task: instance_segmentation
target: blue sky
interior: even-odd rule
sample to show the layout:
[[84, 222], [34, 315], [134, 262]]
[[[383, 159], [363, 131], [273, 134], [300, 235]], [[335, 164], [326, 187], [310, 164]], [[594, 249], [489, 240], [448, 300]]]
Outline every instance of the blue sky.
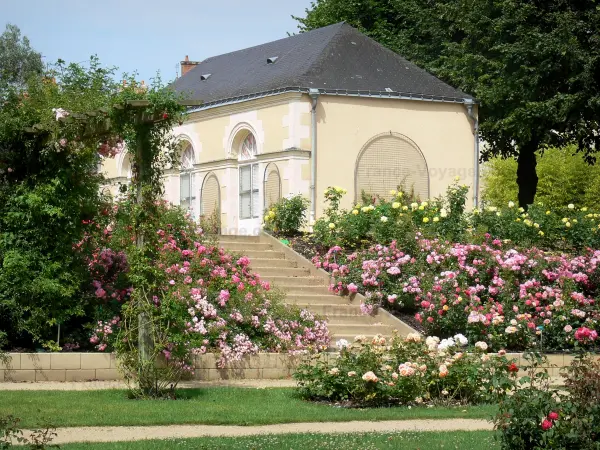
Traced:
[[0, 0], [0, 25], [4, 31], [6, 23], [14, 23], [30, 39], [32, 47], [41, 52], [45, 62], [51, 63], [60, 58], [68, 62], [83, 62], [96, 53], [104, 66], [118, 66], [119, 73], [139, 71], [139, 79], [149, 80], [159, 69], [164, 81], [174, 80], [176, 67], [186, 54], [193, 61], [286, 37], [288, 32], [297, 32], [297, 26], [291, 15], [302, 16], [311, 2], [307, 0], [149, 0], [142, 1], [121, 0]]

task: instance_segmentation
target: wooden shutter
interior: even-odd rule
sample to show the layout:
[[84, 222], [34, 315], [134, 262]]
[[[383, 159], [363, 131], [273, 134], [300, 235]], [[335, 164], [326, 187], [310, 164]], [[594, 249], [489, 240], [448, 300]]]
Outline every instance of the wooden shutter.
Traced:
[[264, 187], [264, 195], [265, 201], [264, 203], [265, 209], [276, 203], [280, 200], [281, 196], [281, 182], [279, 173], [276, 166], [274, 164], [270, 164], [267, 169]]
[[215, 213], [220, 214], [219, 195], [219, 184], [215, 174], [208, 174], [204, 181], [201, 193], [201, 215], [205, 217], [209, 217]]
[[429, 198], [429, 176], [427, 164], [422, 153], [415, 143], [405, 136], [395, 133], [385, 133], [370, 140], [363, 148], [357, 160], [355, 176], [355, 200], [360, 201], [362, 191], [370, 195], [377, 195], [387, 199], [390, 190], [396, 190], [399, 186], [408, 192], [414, 189], [414, 194], [423, 200]]

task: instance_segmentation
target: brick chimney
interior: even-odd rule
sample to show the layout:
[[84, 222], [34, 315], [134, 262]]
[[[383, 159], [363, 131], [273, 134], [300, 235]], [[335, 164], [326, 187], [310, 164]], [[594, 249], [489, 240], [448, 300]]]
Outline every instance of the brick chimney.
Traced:
[[197, 65], [201, 63], [201, 61], [190, 61], [188, 55], [186, 55], [184, 61], [181, 61], [181, 76], [185, 75], [192, 69]]

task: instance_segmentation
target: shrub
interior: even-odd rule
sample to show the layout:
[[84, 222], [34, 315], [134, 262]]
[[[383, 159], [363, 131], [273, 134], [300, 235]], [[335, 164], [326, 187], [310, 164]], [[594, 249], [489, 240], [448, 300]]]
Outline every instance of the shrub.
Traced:
[[388, 244], [394, 240], [402, 247], [411, 248], [417, 231], [431, 237], [440, 236], [450, 239], [455, 239], [463, 235], [467, 226], [467, 221], [464, 213], [468, 188], [456, 182], [449, 187], [445, 196], [429, 201], [415, 202], [402, 191], [390, 191], [391, 200], [372, 198], [368, 204], [355, 204], [350, 211], [338, 209], [340, 201], [346, 190], [336, 187], [329, 187], [325, 192], [325, 200], [330, 204], [314, 227], [314, 234], [318, 243], [330, 247], [337, 245], [349, 250], [363, 248], [374, 242]]
[[28, 448], [34, 450], [42, 450], [50, 448], [58, 448], [58, 445], [52, 445], [51, 442], [57, 435], [53, 428], [49, 426], [43, 429], [32, 430], [28, 437], [23, 437], [23, 431], [19, 425], [20, 419], [10, 415], [8, 416], [0, 416], [0, 450], [12, 448], [18, 445], [21, 448]]
[[[91, 339], [100, 351], [116, 350], [118, 361], [128, 380], [138, 384], [143, 395], [158, 396], [168, 393], [185, 376], [193, 372], [194, 356], [213, 351], [220, 352], [219, 367], [258, 351], [289, 351], [293, 353], [317, 352], [328, 348], [329, 338], [326, 323], [305, 310], [286, 307], [281, 303], [279, 294], [271, 291], [270, 285], [249, 269], [249, 258], [236, 256], [206, 242], [194, 223], [180, 209], [161, 202], [156, 205], [156, 212], [145, 224], [148, 238], [142, 253], [134, 244], [129, 203], [125, 202], [113, 210], [112, 225], [100, 231], [99, 246], [115, 253], [125, 252], [129, 269], [125, 274], [125, 281], [136, 287], [127, 295], [108, 295], [112, 288], [106, 286], [105, 280], [95, 280], [96, 297], [103, 302], [104, 317], [98, 321]], [[149, 331], [140, 335], [140, 327]], [[145, 327], [140, 326], [140, 320], [146, 323]]]
[[512, 395], [501, 400], [498, 414], [495, 418], [495, 426], [499, 430], [500, 441], [503, 449], [543, 449], [547, 448], [564, 449], [598, 449], [600, 445], [600, 364], [588, 354], [581, 353], [572, 363], [566, 373], [565, 386], [560, 389], [549, 389], [547, 368], [543, 370], [539, 368], [544, 359], [537, 355], [527, 355], [530, 362], [528, 376], [521, 378], [520, 383], [524, 385]]
[[[586, 206], [592, 209], [600, 210], [600, 200], [597, 186], [600, 179], [600, 167], [587, 165], [581, 154], [577, 154], [574, 145], [563, 149], [551, 148], [544, 151], [543, 155], [538, 155], [537, 172], [539, 179], [535, 202], [554, 207], [565, 207], [568, 203], [573, 203], [579, 208]], [[504, 159], [496, 158], [486, 163], [484, 167], [482, 184], [483, 188], [482, 196], [486, 204], [499, 206], [504, 205], [511, 201], [516, 201], [518, 191], [516, 181], [517, 162], [513, 159]]]
[[537, 203], [530, 206], [527, 212], [517, 207], [514, 202], [509, 202], [503, 207], [487, 206], [481, 210], [474, 209], [471, 222], [479, 235], [489, 233], [492, 237], [504, 240], [509, 240], [520, 246], [527, 247], [536, 246], [541, 248], [563, 250], [576, 250], [588, 248], [600, 248], [600, 214], [591, 212], [586, 207], [578, 208], [572, 203], [564, 207], [551, 209]]
[[[486, 340], [494, 349], [507, 348], [519, 350], [527, 348], [539, 348], [556, 350], [575, 347], [577, 329], [584, 327], [591, 330], [597, 329], [600, 315], [597, 303], [600, 274], [600, 251], [588, 251], [580, 256], [574, 257], [564, 254], [547, 254], [535, 249], [519, 251], [500, 241], [489, 239], [481, 244], [454, 244], [420, 238], [415, 241], [417, 248], [413, 253], [405, 253], [393, 242], [387, 246], [376, 244], [366, 250], [349, 254], [334, 246], [326, 255], [313, 257], [314, 264], [331, 272], [335, 280], [329, 288], [340, 295], [361, 291], [366, 297], [362, 310], [368, 313], [378, 306], [383, 306], [387, 309], [413, 313], [427, 333], [445, 337], [464, 332], [471, 341]], [[584, 343], [589, 348], [596, 346], [593, 338]]]
[[306, 225], [306, 214], [309, 203], [309, 200], [299, 194], [287, 198], [283, 198], [274, 204], [270, 206], [269, 210], [264, 217], [264, 227], [268, 230], [290, 236], [298, 234], [301, 229]]
[[211, 215], [205, 216], [200, 216], [200, 226], [204, 231], [206, 233], [213, 235], [219, 235], [221, 232], [221, 220], [218, 209], [215, 209]]
[[7, 347], [30, 347], [43, 346], [50, 349], [58, 349], [60, 329], [63, 335], [81, 327], [81, 323], [91, 311], [83, 292], [88, 280], [82, 254], [73, 247], [83, 237], [87, 221], [98, 215], [103, 200], [99, 190], [102, 177], [97, 171], [101, 151], [108, 157], [118, 151], [119, 143], [115, 140], [103, 143], [97, 133], [89, 132], [95, 127], [94, 120], [104, 123], [105, 119], [101, 114], [88, 118], [88, 125], [78, 120], [57, 121], [64, 108], [75, 114], [95, 110], [106, 105], [110, 94], [116, 89], [111, 70], [102, 69], [94, 58], [88, 70], [74, 64], [67, 66], [60, 64], [42, 77], [33, 77], [28, 81], [25, 94], [17, 90], [10, 92], [0, 108], [0, 314]]
[[418, 334], [412, 334], [403, 339], [395, 335], [388, 341], [380, 335], [371, 339], [364, 336], [357, 336], [354, 342], [338, 341], [339, 353], [333, 360], [318, 359], [299, 367], [294, 376], [298, 383], [300, 396], [313, 400], [348, 401], [354, 406], [399, 404], [414, 405], [438, 403], [449, 404], [472, 404], [486, 402], [496, 402], [514, 388], [516, 367], [503, 355], [488, 355], [481, 345], [470, 352], [466, 351], [467, 340], [462, 334], [442, 341], [435, 337], [424, 338]]

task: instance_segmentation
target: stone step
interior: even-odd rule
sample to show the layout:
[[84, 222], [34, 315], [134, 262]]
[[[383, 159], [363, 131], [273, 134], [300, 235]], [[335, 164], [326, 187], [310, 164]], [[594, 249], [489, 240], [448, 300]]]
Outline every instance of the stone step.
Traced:
[[297, 263], [286, 259], [277, 259], [259, 258], [251, 259], [250, 264], [251, 268], [258, 272], [264, 268], [293, 268], [297, 267]]
[[[336, 346], [336, 342], [342, 339], [344, 339], [350, 343], [354, 342], [355, 335], [345, 334], [330, 334], [331, 339], [330, 344], [328, 351], [333, 352], [338, 350]], [[369, 339], [375, 338], [375, 334], [362, 334]], [[390, 339], [392, 336], [391, 334], [387, 335], [383, 335], [386, 339]]]
[[307, 277], [310, 275], [310, 271], [308, 269], [291, 267], [263, 267], [256, 271], [259, 272], [262, 278], [267, 279], [271, 279], [275, 277]]
[[[347, 304], [331, 304], [330, 302], [324, 303], [312, 303], [298, 302], [293, 304], [300, 309], [306, 309], [322, 317], [333, 317], [337, 315], [352, 316], [363, 316], [363, 315], [358, 306]], [[287, 298], [286, 301], [290, 301]]]
[[373, 325], [382, 324], [380, 320], [376, 316], [364, 315], [328, 315], [327, 320], [330, 325], [330, 327], [334, 325], [342, 325], [346, 324], [351, 325], [360, 325], [364, 324]]
[[248, 251], [258, 251], [273, 250], [272, 245], [267, 243], [254, 242], [226, 241], [220, 240], [218, 245], [230, 251], [235, 252], [240, 252], [244, 253]]
[[328, 328], [331, 334], [338, 336], [342, 335], [351, 336], [362, 335], [373, 336], [379, 334], [386, 336], [392, 336], [393, 327], [386, 325], [362, 324], [329, 324]]
[[274, 275], [268, 277], [263, 275], [262, 271], [259, 271], [260, 277], [266, 279], [274, 285], [283, 289], [286, 287], [295, 286], [311, 286], [315, 285], [323, 287], [325, 286], [323, 279], [319, 278], [311, 277], [307, 276], [301, 277], [288, 276]]
[[344, 305], [350, 305], [347, 299], [342, 297], [331, 295], [328, 293], [323, 295], [298, 293], [292, 294], [288, 294], [284, 301], [287, 303], [296, 304], [300, 304], [312, 306]]
[[327, 296], [331, 294], [326, 286], [310, 285], [283, 285], [285, 286], [278, 285], [277, 287], [283, 291], [288, 295], [302, 295], [307, 294]]
[[235, 253], [243, 253], [243, 255], [248, 257], [251, 261], [254, 259], [284, 259], [285, 256], [283, 252], [270, 250], [264, 251], [265, 250], [259, 251], [249, 250], [251, 251], [237, 252]]
[[256, 243], [260, 242], [260, 236], [238, 235], [209, 235], [209, 238], [212, 238], [216, 240], [222, 241], [233, 242], [233, 241], [238, 242], [251, 242]]

